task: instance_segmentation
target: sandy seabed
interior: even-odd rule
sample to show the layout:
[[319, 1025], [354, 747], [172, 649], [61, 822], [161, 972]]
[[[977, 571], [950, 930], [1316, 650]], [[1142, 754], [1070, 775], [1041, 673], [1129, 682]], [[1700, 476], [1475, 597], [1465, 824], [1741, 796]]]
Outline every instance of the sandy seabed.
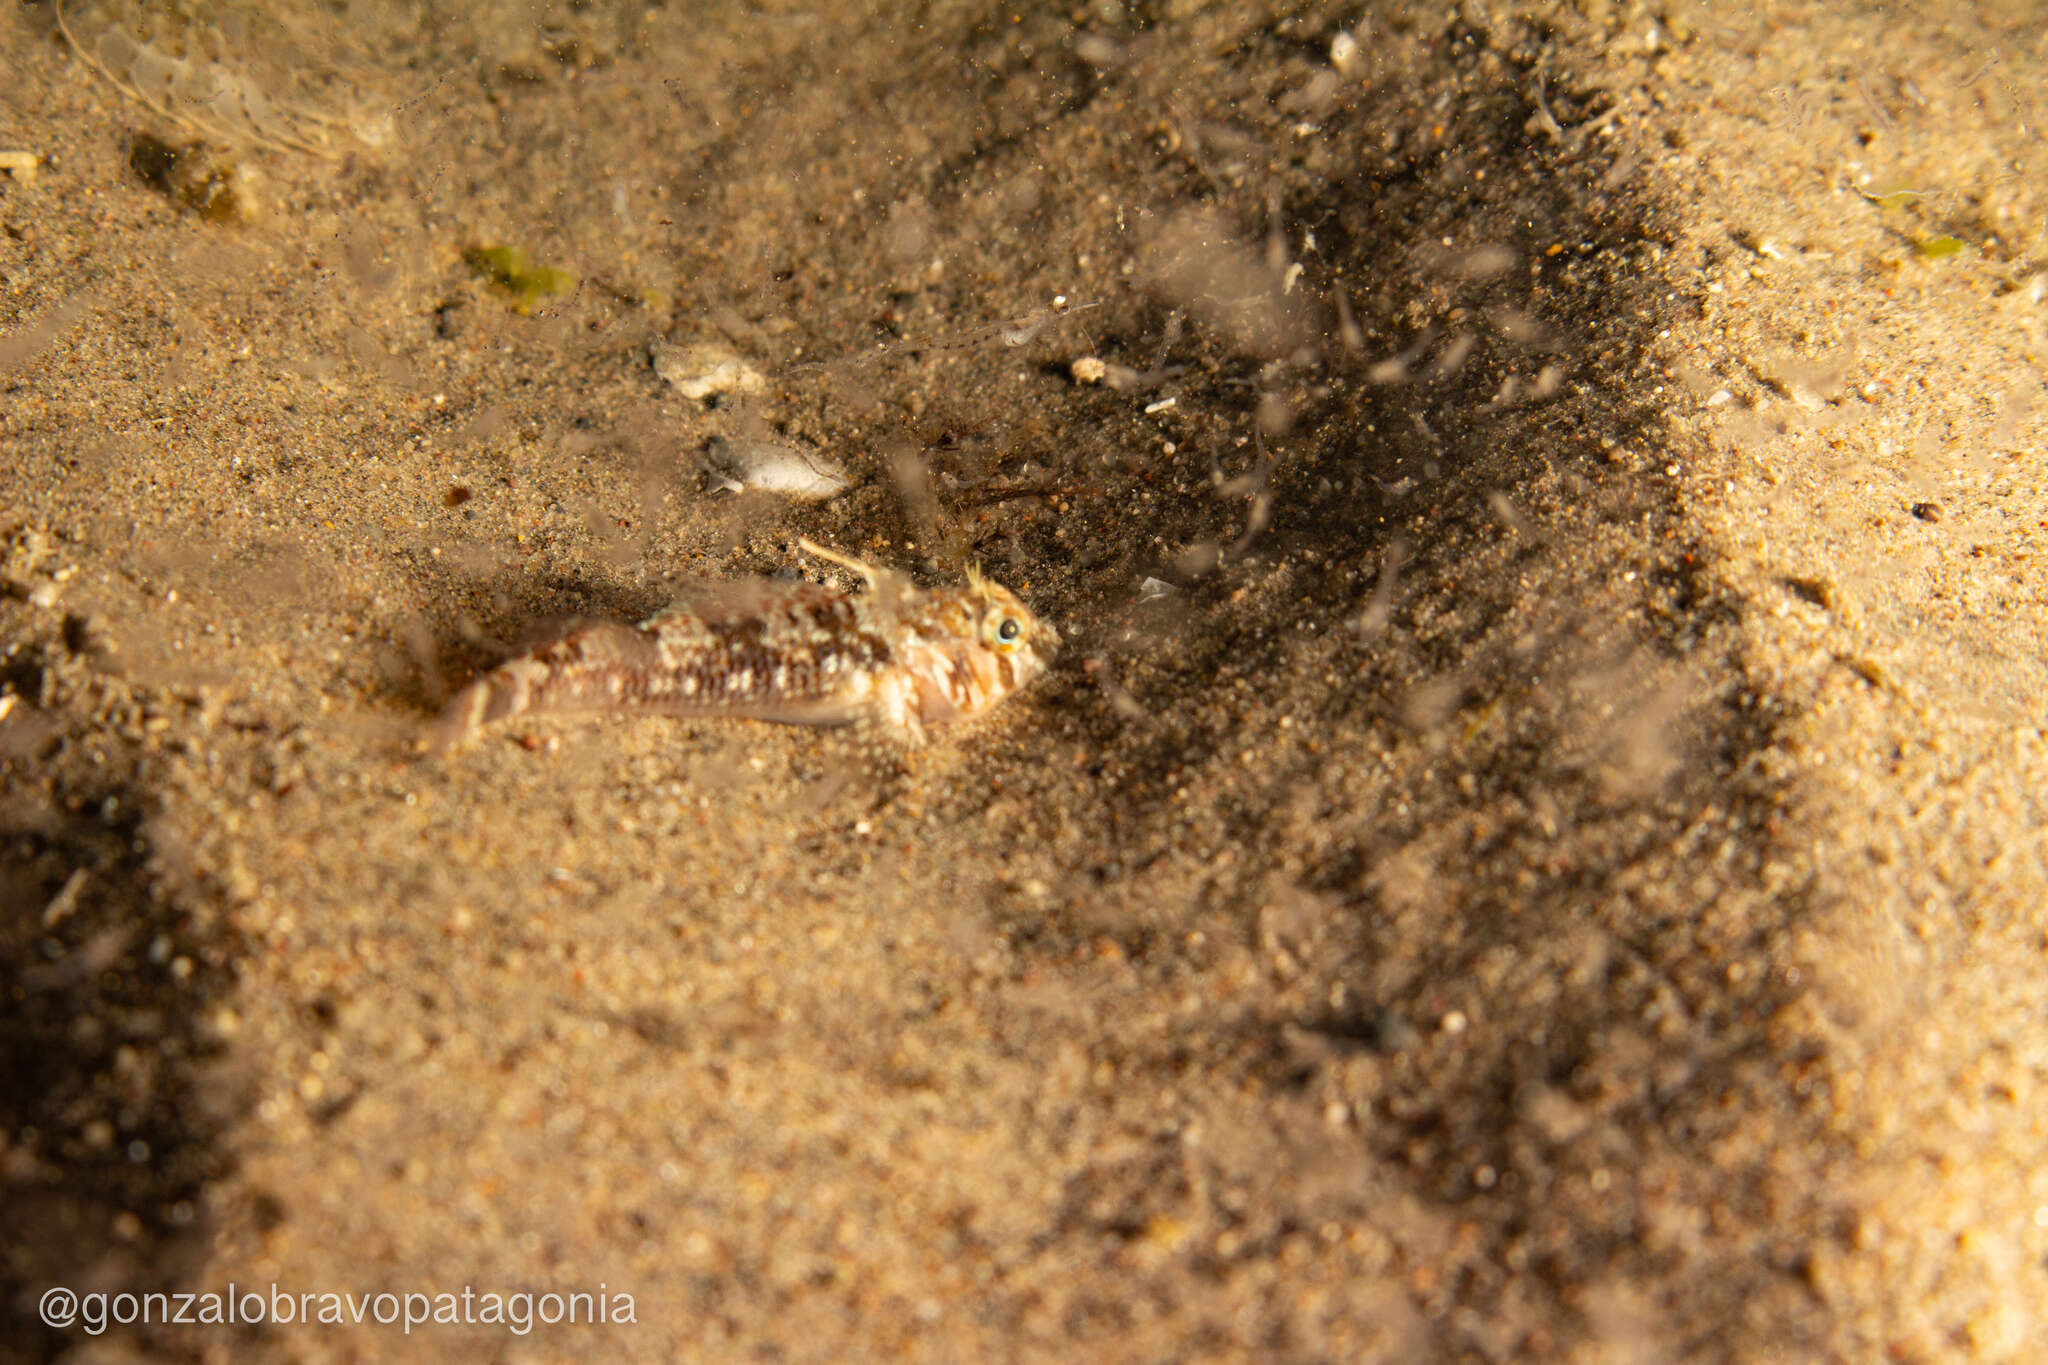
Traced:
[[[2048, 968], [2042, 455], [2048, 279], [2043, 30], [2031, 6], [1503, 4], [1096, 4], [1067, 6], [355, 6], [9, 6], [0, 13], [0, 1198], [8, 1360], [234, 1360], [2023, 1361], [2048, 1359]], [[520, 718], [447, 755], [415, 743], [455, 687], [571, 619], [637, 620], [691, 584], [802, 569], [800, 535], [941, 584], [978, 565], [1060, 626], [1058, 667], [986, 720], [884, 764], [840, 732], [673, 718]], [[810, 451], [849, 483], [821, 502], [725, 487], [704, 465], [713, 439]], [[295, 1315], [90, 1329], [124, 1295], [228, 1293], [287, 1296]], [[321, 1321], [318, 1295], [369, 1307], [370, 1321]], [[52, 1288], [82, 1294], [80, 1319], [51, 1325]], [[379, 1324], [414, 1295], [439, 1322]]]

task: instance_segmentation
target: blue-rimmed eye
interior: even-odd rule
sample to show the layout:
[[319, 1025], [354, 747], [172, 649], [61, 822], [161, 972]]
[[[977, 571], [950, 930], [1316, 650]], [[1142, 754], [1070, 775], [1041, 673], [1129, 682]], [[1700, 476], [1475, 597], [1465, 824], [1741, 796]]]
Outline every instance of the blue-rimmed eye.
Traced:
[[1006, 642], [1014, 642], [1021, 636], [1022, 628], [1019, 622], [1014, 618], [1005, 618], [999, 625], [996, 633], [999, 640]]

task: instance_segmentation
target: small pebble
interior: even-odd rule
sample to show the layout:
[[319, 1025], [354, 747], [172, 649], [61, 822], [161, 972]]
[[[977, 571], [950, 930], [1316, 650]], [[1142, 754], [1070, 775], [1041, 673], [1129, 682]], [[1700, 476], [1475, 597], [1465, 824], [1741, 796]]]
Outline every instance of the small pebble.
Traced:
[[767, 386], [764, 377], [733, 352], [721, 347], [706, 345], [672, 346], [657, 341], [651, 352], [652, 362], [657, 374], [686, 398], [699, 401], [724, 394], [744, 395], [761, 392]]
[[1938, 502], [1924, 501], [1913, 504], [1910, 510], [1915, 517], [1930, 523], [1938, 523], [1944, 519], [1943, 507]]

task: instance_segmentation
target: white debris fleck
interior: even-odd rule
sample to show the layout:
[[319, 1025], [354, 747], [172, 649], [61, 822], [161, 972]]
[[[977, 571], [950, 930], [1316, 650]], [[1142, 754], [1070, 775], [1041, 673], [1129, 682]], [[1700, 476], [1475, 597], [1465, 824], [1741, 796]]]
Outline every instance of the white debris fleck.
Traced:
[[1175, 590], [1173, 585], [1163, 580], [1148, 576], [1141, 583], [1138, 601], [1142, 603], [1152, 601], [1172, 594]]
[[1073, 52], [1080, 60], [1097, 69], [1115, 67], [1122, 63], [1126, 55], [1124, 47], [1098, 33], [1078, 32], [1073, 38]]
[[1359, 43], [1348, 30], [1339, 30], [1330, 43], [1330, 63], [1341, 74], [1350, 75], [1352, 66], [1359, 56]]
[[1171, 409], [1177, 405], [1177, 397], [1169, 397], [1147, 405], [1143, 410], [1147, 414], [1154, 414]]
[[748, 489], [781, 494], [804, 501], [825, 501], [847, 490], [851, 481], [841, 468], [816, 451], [781, 442], [738, 438], [714, 438], [708, 445], [703, 459], [713, 478], [714, 487], [728, 490]]
[[674, 346], [657, 340], [651, 350], [652, 363], [658, 375], [686, 398], [699, 401], [718, 395], [759, 393], [767, 386], [764, 377], [736, 354], [722, 347], [702, 344]]

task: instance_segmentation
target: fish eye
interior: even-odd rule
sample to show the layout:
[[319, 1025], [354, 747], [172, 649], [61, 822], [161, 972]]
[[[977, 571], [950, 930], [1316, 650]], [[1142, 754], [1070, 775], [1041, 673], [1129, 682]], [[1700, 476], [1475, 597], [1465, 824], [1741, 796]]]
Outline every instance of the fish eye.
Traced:
[[998, 639], [1004, 642], [1014, 642], [1020, 637], [1022, 630], [1020, 623], [1014, 618], [1006, 617], [1001, 622], [996, 631]]

